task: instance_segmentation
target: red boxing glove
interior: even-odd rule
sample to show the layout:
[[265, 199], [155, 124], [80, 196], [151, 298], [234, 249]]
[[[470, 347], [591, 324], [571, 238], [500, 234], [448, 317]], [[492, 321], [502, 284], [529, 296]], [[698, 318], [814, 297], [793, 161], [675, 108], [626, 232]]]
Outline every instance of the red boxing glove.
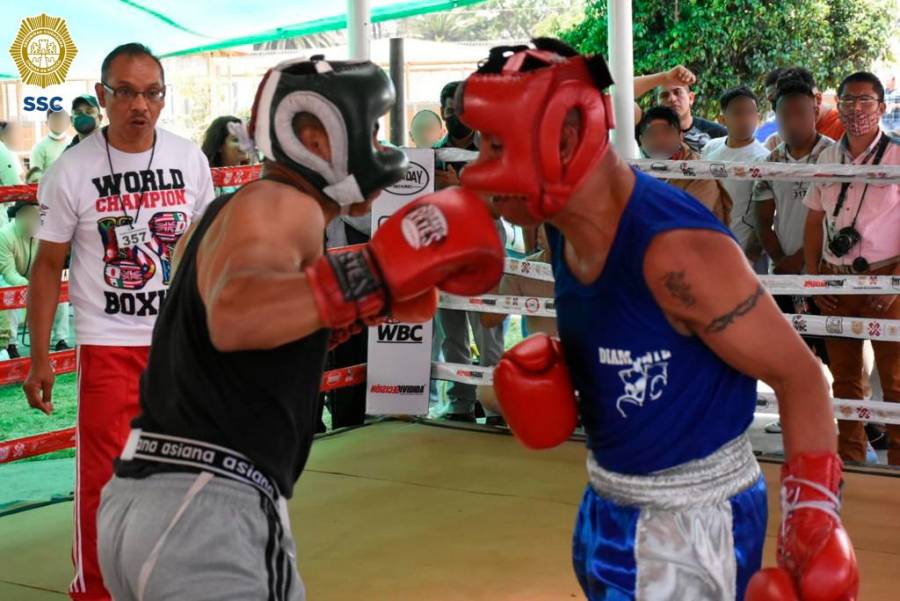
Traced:
[[304, 270], [311, 289], [322, 325], [335, 330], [351, 326], [360, 319], [386, 317], [388, 300], [381, 273], [368, 248], [364, 247], [334, 252], [327, 252], [314, 263]]
[[[439, 295], [436, 288], [432, 288], [430, 291], [412, 299], [391, 303], [391, 317], [395, 321], [409, 323], [422, 323], [432, 319], [438, 307]], [[329, 341], [328, 350], [332, 350], [344, 343], [352, 337], [360, 333], [367, 327], [376, 326], [387, 321], [388, 316], [365, 317], [349, 325], [333, 329]]]
[[[474, 193], [457, 187], [420, 198], [404, 206], [380, 227], [366, 246], [327, 254], [305, 269], [323, 327], [339, 328], [349, 325], [360, 319], [366, 320], [388, 316], [392, 304], [402, 313], [411, 307], [396, 304], [433, 293], [435, 287], [456, 294], [472, 295], [486, 292], [494, 287], [502, 276], [505, 255], [491, 215], [486, 206]], [[416, 321], [424, 321], [420, 317], [422, 304], [416, 304]], [[413, 321], [396, 314], [398, 320]]]
[[416, 296], [433, 287], [457, 295], [476, 295], [486, 293], [496, 286], [503, 274], [505, 254], [492, 216], [485, 203], [474, 192], [455, 187], [416, 199], [403, 207], [378, 228], [369, 245], [378, 263], [383, 269], [384, 278], [393, 299], [403, 300]]
[[555, 447], [570, 438], [577, 424], [577, 409], [574, 391], [565, 362], [559, 339], [550, 337], [545, 334], [535, 334], [521, 342], [504, 354], [494, 370], [493, 380], [495, 393], [505, 418], [513, 433], [526, 447], [539, 450]]
[[[839, 490], [842, 474], [842, 462], [835, 453], [805, 453], [795, 457], [782, 466], [782, 522], [778, 540], [777, 559], [779, 567], [790, 576], [799, 601], [856, 601], [858, 594], [859, 575], [853, 546], [839, 518], [840, 504]], [[761, 576], [762, 584], [768, 584], [768, 576]], [[761, 573], [751, 578], [751, 585]]]
[[393, 301], [390, 307], [390, 316], [392, 320], [405, 323], [421, 323], [429, 321], [434, 315], [438, 308], [439, 294], [437, 288], [433, 288], [420, 295], [407, 300]]
[[358, 321], [347, 326], [335, 328], [331, 331], [327, 348], [330, 351], [347, 342], [349, 339], [363, 331], [365, 325]]
[[784, 569], [775, 567], [763, 569], [754, 574], [750, 580], [744, 597], [745, 601], [800, 601], [789, 573]]

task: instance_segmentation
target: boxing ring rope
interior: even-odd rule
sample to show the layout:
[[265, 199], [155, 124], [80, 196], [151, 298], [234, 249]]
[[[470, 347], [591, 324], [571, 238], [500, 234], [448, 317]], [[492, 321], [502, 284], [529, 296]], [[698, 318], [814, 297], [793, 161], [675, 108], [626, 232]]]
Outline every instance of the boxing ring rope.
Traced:
[[[810, 181], [817, 183], [859, 182], [879, 185], [900, 184], [900, 165], [800, 164], [765, 162], [722, 162], [702, 160], [685, 161], [645, 159], [624, 159], [630, 166], [653, 177], [668, 179], [712, 179]], [[478, 151], [454, 148], [435, 149], [436, 158], [448, 162], [471, 162], [478, 158]]]
[[[796, 331], [804, 335], [827, 336], [839, 336], [856, 339], [900, 342], [900, 320], [821, 316], [801, 314], [784, 314]], [[442, 294], [440, 304], [441, 308], [487, 313], [516, 314], [541, 317], [556, 317], [554, 298], [489, 295], [466, 297]]]
[[[629, 160], [632, 166], [654, 177], [680, 179], [759, 179], [828, 182], [858, 181], [885, 185], [900, 183], [900, 166], [809, 165], [770, 163], [721, 163], [713, 161], [679, 161]], [[778, 275], [759, 278], [772, 294], [815, 295], [871, 294], [875, 293], [900, 294], [900, 277], [859, 275], [823, 276]], [[900, 320], [863, 319], [850, 317], [785, 314], [795, 330], [803, 334], [887, 341], [900, 341]], [[466, 297], [442, 294], [440, 308], [493, 313], [555, 317], [555, 301], [549, 298], [494, 295]], [[75, 427], [0, 442], [0, 464], [74, 447]], [[835, 417], [840, 419], [900, 424], [900, 403], [834, 399]], [[431, 378], [477, 385], [489, 385], [492, 380], [492, 368], [458, 364], [433, 362]], [[366, 379], [366, 364], [324, 372], [322, 379], [321, 392], [364, 383]], [[260, 177], [260, 165], [210, 169], [213, 182], [216, 187], [243, 185]], [[507, 258], [504, 273], [553, 282], [551, 265]], [[29, 357], [0, 362], [0, 385], [22, 383], [30, 366]], [[0, 204], [21, 201], [36, 202], [38, 184], [0, 186]], [[27, 286], [0, 288], [0, 310], [25, 308], [27, 299]], [[56, 375], [75, 371], [75, 350], [50, 353], [51, 365]], [[446, 161], [472, 161], [478, 152], [448, 148], [436, 150], [436, 157]], [[777, 412], [777, 402], [773, 393], [759, 392], [757, 406], [763, 412]], [[59, 302], [68, 302], [68, 276], [63, 273]]]
[[[895, 403], [841, 399], [834, 399], [834, 414], [837, 419], [856, 421], [873, 421], [892, 424], [900, 424], [900, 403]], [[432, 362], [432, 378], [442, 380], [474, 385], [492, 385], [493, 368], [461, 364]], [[774, 393], [757, 392], [757, 413], [777, 414], [778, 405]]]
[[[64, 429], [6, 441], [0, 442], [0, 464], [7, 463], [52, 452], [75, 447], [75, 427]], [[321, 380], [320, 393], [364, 383], [366, 379], [366, 363], [353, 366], [336, 369], [324, 372]], [[67, 359], [71, 356], [71, 371], [75, 370], [75, 351], [71, 350], [60, 353], [51, 354], [51, 364], [54, 358], [65, 354]], [[30, 364], [29, 359], [20, 359], [14, 361], [23, 361]], [[55, 373], [63, 373], [58, 369], [54, 366]]]

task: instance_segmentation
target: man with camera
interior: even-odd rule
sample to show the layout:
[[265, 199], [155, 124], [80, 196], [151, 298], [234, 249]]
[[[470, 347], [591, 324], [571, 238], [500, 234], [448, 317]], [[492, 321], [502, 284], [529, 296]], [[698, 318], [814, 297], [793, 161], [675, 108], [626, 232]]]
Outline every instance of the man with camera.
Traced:
[[[817, 184], [811, 187], [803, 202], [808, 208], [804, 240], [805, 262], [808, 274], [855, 274], [900, 276], [900, 184], [879, 185], [855, 182], [845, 183]], [[838, 88], [839, 112], [846, 131], [840, 142], [823, 151], [818, 160], [819, 164], [900, 165], [900, 142], [880, 130], [879, 122], [886, 109], [884, 87], [876, 76], [867, 72], [857, 72], [845, 78]], [[863, 373], [862, 340], [843, 338], [827, 338], [826, 345], [834, 378], [833, 393], [835, 398], [863, 399]], [[900, 303], [895, 295], [871, 295], [814, 296], [815, 302], [825, 315], [900, 320]], [[886, 401], [900, 402], [900, 343], [875, 340], [871, 341]], [[839, 421], [839, 453], [844, 460], [864, 462], [866, 453], [866, 437], [862, 421]], [[888, 463], [900, 466], [900, 426], [889, 425]]]

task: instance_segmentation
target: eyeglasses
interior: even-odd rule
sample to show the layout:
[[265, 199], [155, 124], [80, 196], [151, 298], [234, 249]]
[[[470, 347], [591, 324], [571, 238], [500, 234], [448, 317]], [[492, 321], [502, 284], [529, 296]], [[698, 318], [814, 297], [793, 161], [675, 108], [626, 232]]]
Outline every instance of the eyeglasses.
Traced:
[[101, 82], [102, 87], [112, 94], [114, 98], [120, 100], [133, 101], [139, 96], [143, 96], [148, 102], [155, 103], [159, 103], [164, 100], [166, 93], [165, 88], [154, 88], [141, 92], [134, 90], [129, 87], [125, 86], [114, 88], [105, 83]]
[[878, 98], [870, 96], [853, 96], [845, 95], [840, 98], [838, 104], [840, 109], [845, 110], [852, 110], [857, 104], [864, 111], [868, 112], [874, 110], [880, 102]]

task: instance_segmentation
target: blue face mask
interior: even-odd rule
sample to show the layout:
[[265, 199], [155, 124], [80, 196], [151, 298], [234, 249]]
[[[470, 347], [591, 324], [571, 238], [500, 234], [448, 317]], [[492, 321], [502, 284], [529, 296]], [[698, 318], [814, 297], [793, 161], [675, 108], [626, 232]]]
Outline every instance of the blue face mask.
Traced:
[[85, 114], [77, 114], [73, 119], [73, 127], [79, 134], [86, 135], [92, 132], [97, 126], [96, 119], [92, 116]]

